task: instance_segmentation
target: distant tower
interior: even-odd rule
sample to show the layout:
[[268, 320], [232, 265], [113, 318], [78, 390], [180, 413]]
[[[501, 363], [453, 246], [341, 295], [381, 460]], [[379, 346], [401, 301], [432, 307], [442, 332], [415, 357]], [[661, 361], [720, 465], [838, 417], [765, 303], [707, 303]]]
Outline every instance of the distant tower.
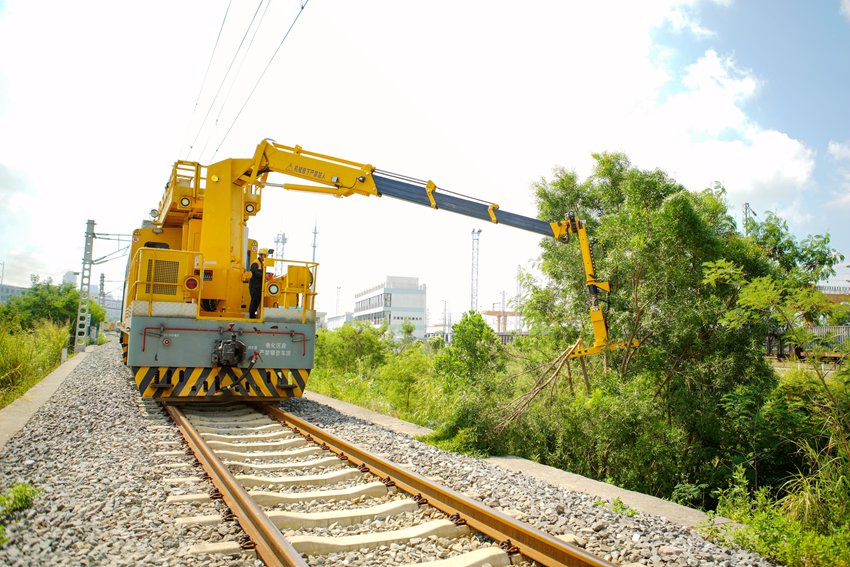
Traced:
[[479, 241], [481, 229], [472, 229], [472, 255], [471, 278], [471, 300], [470, 309], [473, 311], [477, 311], [478, 299], [478, 274], [479, 252]]
[[[521, 293], [521, 284], [522, 266], [518, 264], [517, 269], [517, 289], [515, 302], [514, 309], [517, 309], [520, 303]], [[519, 332], [521, 331], [521, 320], [519, 316], [515, 317], [516, 331]]]
[[[274, 237], [275, 249], [275, 256], [278, 258], [284, 258], [284, 245], [288, 242], [284, 232], [280, 232]], [[276, 262], [274, 268], [275, 277], [284, 275], [284, 266], [282, 262]]]
[[336, 309], [335, 313], [340, 315], [340, 298], [341, 286], [337, 286], [336, 291]]
[[748, 236], [749, 234], [749, 226], [751, 218], [757, 216], [753, 210], [748, 202], [745, 202], [743, 206], [743, 212], [744, 234]]
[[317, 223], [314, 222], [313, 239], [312, 247], [313, 249], [312, 261], [315, 262], [316, 260], [317, 236], [318, 234], [317, 226]]

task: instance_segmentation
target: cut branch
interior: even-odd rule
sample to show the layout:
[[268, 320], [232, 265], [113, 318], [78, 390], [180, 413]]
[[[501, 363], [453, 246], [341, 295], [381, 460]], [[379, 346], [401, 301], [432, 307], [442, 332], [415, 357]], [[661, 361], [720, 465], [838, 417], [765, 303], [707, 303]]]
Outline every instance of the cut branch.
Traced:
[[[580, 344], [580, 338], [576, 343], [564, 350], [538, 377], [530, 390], [513, 400], [506, 408], [506, 415], [496, 426], [496, 433], [500, 432], [511, 423], [522, 416], [536, 397], [550, 386], [554, 388], [565, 364], [567, 365], [570, 357]], [[570, 379], [570, 387], [572, 391], [571, 371], [567, 368]]]

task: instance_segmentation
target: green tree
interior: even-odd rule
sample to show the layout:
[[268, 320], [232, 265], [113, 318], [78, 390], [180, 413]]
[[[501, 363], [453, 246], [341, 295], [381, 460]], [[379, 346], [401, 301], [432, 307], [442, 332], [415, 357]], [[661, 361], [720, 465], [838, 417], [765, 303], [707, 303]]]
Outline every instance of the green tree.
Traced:
[[437, 373], [443, 377], [445, 387], [450, 390], [467, 387], [483, 382], [489, 382], [497, 374], [504, 371], [506, 359], [505, 352], [498, 337], [478, 312], [472, 311], [463, 314], [461, 321], [453, 326], [451, 344], [440, 352], [436, 359], [435, 366]]
[[453, 326], [451, 344], [441, 349], [435, 357], [434, 368], [442, 386], [441, 391], [446, 403], [442, 420], [442, 427], [428, 439], [443, 448], [478, 454], [485, 454], [497, 449], [498, 443], [494, 431], [497, 404], [504, 399], [511, 386], [502, 379], [506, 366], [506, 354], [500, 340], [478, 312], [471, 311], [463, 314], [461, 321]]
[[405, 319], [401, 326], [402, 334], [399, 340], [399, 351], [403, 351], [411, 345], [417, 342], [416, 338], [413, 334], [415, 330], [415, 325], [409, 319]]
[[396, 354], [389, 357], [384, 365], [380, 367], [378, 373], [382, 386], [382, 390], [386, 392], [388, 399], [396, 410], [403, 416], [416, 417], [415, 402], [418, 398], [417, 389], [421, 391], [423, 383], [433, 379], [433, 358], [429, 356], [421, 342], [412, 342]]
[[747, 226], [748, 232], [756, 245], [760, 247], [776, 268], [772, 275], [801, 283], [814, 284], [835, 275], [835, 266], [844, 261], [844, 256], [830, 246], [830, 235], [810, 235], [799, 242], [790, 231], [786, 221], [769, 210], [761, 222], [751, 218]]
[[[763, 489], [749, 495], [743, 469], [738, 469], [734, 483], [720, 495], [721, 512], [731, 512], [730, 517], [751, 524], [742, 533], [733, 535], [732, 540], [787, 563], [801, 565], [838, 564], [835, 559], [845, 554], [850, 536], [850, 373], [844, 361], [848, 347], [831, 337], [816, 334], [804, 322], [824, 318], [834, 307], [810, 284], [824, 274], [829, 273], [840, 255], [830, 250], [828, 237], [808, 237], [796, 258], [789, 258], [781, 266], [784, 277], [765, 276], [748, 280], [738, 267], [728, 262], [706, 263], [706, 280], [715, 285], [728, 285], [737, 288], [737, 301], [721, 322], [729, 327], [740, 328], [768, 323], [783, 330], [783, 338], [806, 353], [804, 369], [785, 377], [774, 398], [799, 408], [788, 415], [802, 416], [802, 422], [811, 426], [804, 435], [789, 435], [799, 449], [793, 462], [798, 468], [773, 496]], [[788, 534], [791, 544], [776, 547], [775, 533]], [[768, 428], [760, 427], [759, 431], [781, 431], [779, 427]], [[835, 553], [843, 545], [843, 552]]]
[[[79, 292], [72, 284], [66, 283], [54, 285], [50, 279], [43, 282], [36, 276], [32, 276], [30, 288], [20, 295], [12, 297], [6, 305], [0, 306], [0, 321], [13, 328], [20, 328], [26, 330], [33, 329], [38, 321], [48, 321], [68, 327], [70, 334], [74, 331], [79, 302]], [[91, 318], [91, 325], [96, 325], [105, 320], [105, 310], [97, 303], [89, 301], [89, 311]]]
[[389, 352], [389, 345], [382, 339], [385, 329], [384, 327], [377, 328], [362, 322], [355, 322], [346, 324], [335, 332], [320, 331], [317, 341], [316, 353], [317, 363], [343, 372], [355, 372], [361, 375], [370, 374], [384, 362]]
[[845, 303], [835, 304], [833, 309], [829, 312], [827, 323], [832, 326], [837, 326], [850, 325], [850, 304]]
[[[759, 399], [749, 410], [760, 407], [777, 380], [763, 358], [762, 345], [769, 330], [766, 326], [730, 327], [718, 323], [734, 302], [736, 290], [729, 286], [712, 286], [702, 280], [703, 263], [726, 258], [736, 263], [749, 277], [771, 273], [771, 262], [760, 246], [738, 233], [726, 206], [724, 189], [719, 186], [691, 193], [660, 170], [643, 170], [633, 167], [625, 155], [595, 153], [596, 164], [592, 175], [582, 183], [575, 174], [557, 169], [553, 180], [541, 180], [534, 187], [542, 220], [564, 219], [570, 210], [587, 223], [598, 275], [611, 281], [612, 291], [605, 304], [611, 341], [638, 339], [642, 346], [587, 360], [593, 384], [611, 399], [599, 404], [626, 403], [621, 387], [639, 379], [643, 389], [635, 395], [665, 418], [668, 427], [682, 431], [688, 443], [679, 458], [678, 475], [694, 485], [720, 486], [732, 471], [723, 463], [729, 454], [747, 455], [752, 450], [750, 438], [724, 426], [729, 417], [723, 399], [743, 384]], [[577, 246], [549, 240], [542, 242], [541, 279], [525, 278], [520, 310], [541, 343], [550, 342], [550, 353], [558, 352], [580, 335], [588, 342], [591, 336], [580, 251]], [[669, 468], [651, 480], [650, 492], [663, 493], [672, 487]], [[624, 460], [606, 469], [613, 478], [630, 482], [629, 463]], [[624, 440], [615, 438], [607, 453], [625, 452]], [[651, 412], [643, 415], [646, 424], [652, 423]], [[770, 451], [770, 447], [758, 447], [758, 455]]]
[[[766, 275], [749, 281], [743, 277], [740, 269], [728, 262], [706, 262], [706, 280], [716, 286], [721, 282], [738, 288], [735, 306], [726, 313], [721, 322], [731, 328], [774, 325], [784, 329], [783, 338], [807, 353], [808, 370], [816, 377], [827, 405], [828, 415], [827, 425], [832, 429], [833, 443], [850, 457], [850, 382], [844, 379], [849, 374], [844, 365], [844, 355], [836, 359], [834, 353], [848, 350], [849, 345], [842, 345], [833, 337], [819, 335], [802, 323], [823, 318], [832, 308], [824, 295], [809, 285], [800, 285], [796, 278], [789, 278], [783, 281]], [[815, 266], [814, 271], [823, 271], [823, 266]], [[830, 380], [836, 376], [839, 380]]]

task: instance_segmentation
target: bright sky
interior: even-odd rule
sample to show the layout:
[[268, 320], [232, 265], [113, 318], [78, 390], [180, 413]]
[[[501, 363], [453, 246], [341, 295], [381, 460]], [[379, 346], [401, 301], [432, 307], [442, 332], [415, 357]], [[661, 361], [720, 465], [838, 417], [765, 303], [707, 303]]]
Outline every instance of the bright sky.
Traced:
[[[263, 137], [435, 182], [441, 186], [489, 200], [514, 213], [536, 214], [530, 184], [560, 165], [587, 176], [593, 151], [625, 151], [638, 167], [663, 169], [694, 191], [721, 180], [737, 218], [745, 201], [760, 215], [771, 209], [786, 217], [797, 236], [830, 231], [834, 247], [850, 255], [850, 0], [695, 0], [524, 2], [431, 0], [426, 2], [311, 0], [228, 136], [224, 135], [299, 10], [299, 0], [272, 0], [248, 54], [242, 58], [257, 26], [255, 20], [226, 80], [225, 74], [254, 13], [264, 14], [266, 1], [236, 0], [232, 2], [205, 84], [204, 78], [228, 0], [124, 2], [0, 0], [0, 262], [5, 262], [4, 284], [28, 285], [30, 273], [59, 280], [65, 272], [80, 270], [86, 218], [95, 219], [99, 233], [130, 233], [158, 203], [172, 163], [180, 157], [208, 163], [230, 157], [249, 157]], [[470, 303], [471, 230], [481, 228], [479, 306], [485, 309], [516, 291], [516, 270], [538, 256], [538, 238], [533, 234], [386, 199], [335, 198], [266, 189], [262, 212], [251, 225], [251, 235], [272, 248], [275, 233], [286, 232], [285, 257], [310, 260], [313, 223], [318, 223], [319, 309], [334, 313], [339, 285], [342, 309], [351, 309], [354, 294], [392, 275], [416, 276], [427, 285], [432, 324], [441, 322], [444, 299], [456, 321]], [[120, 297], [124, 260], [94, 266], [93, 281], [105, 272], [108, 290]], [[95, 258], [116, 250], [115, 242], [96, 241]], [[846, 285], [850, 270], [843, 268], [834, 283]]]

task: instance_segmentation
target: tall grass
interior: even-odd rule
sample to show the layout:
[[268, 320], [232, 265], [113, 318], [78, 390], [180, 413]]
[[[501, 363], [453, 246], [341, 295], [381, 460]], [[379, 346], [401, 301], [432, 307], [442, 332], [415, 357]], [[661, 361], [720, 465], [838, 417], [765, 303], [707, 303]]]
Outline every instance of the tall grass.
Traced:
[[817, 449], [807, 442], [800, 442], [799, 447], [811, 464], [811, 471], [806, 474], [799, 472], [792, 477], [783, 488], [787, 494], [779, 502], [785, 515], [791, 519], [801, 523], [805, 528], [821, 533], [828, 533], [833, 526], [843, 523], [850, 525], [850, 456], [845, 455], [834, 434], [825, 448]]
[[58, 366], [63, 348], [67, 345], [68, 339], [67, 328], [48, 321], [40, 321], [30, 330], [0, 328], [0, 408], [4, 407], [16, 399]]
[[701, 529], [708, 538], [729, 545], [736, 545], [761, 554], [791, 567], [850, 567], [850, 479], [850, 461], [838, 451], [830, 451], [832, 444], [819, 452], [806, 443], [799, 445], [813, 465], [809, 475], [798, 473], [782, 488], [786, 495], [778, 499], [770, 494], [767, 486], [751, 492], [742, 466], [737, 468], [728, 487], [719, 491], [717, 512], [745, 525], [738, 528], [730, 528], [726, 525], [719, 526], [712, 521]]

